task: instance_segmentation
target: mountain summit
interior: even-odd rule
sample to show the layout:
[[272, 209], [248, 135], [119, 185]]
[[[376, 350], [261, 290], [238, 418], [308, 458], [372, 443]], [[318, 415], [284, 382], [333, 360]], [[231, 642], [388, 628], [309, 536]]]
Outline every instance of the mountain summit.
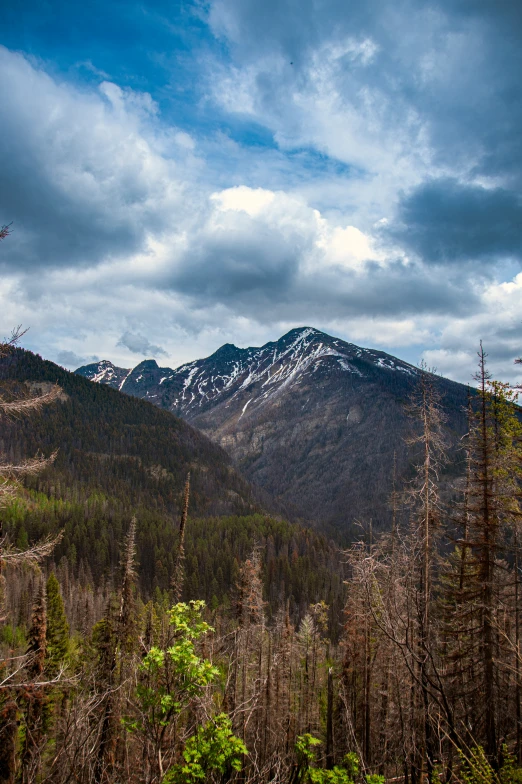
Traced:
[[[394, 456], [399, 477], [408, 473], [410, 460], [404, 438], [411, 428], [403, 407], [418, 380], [419, 369], [383, 352], [359, 347], [309, 327], [300, 327], [263, 346], [242, 349], [227, 343], [207, 358], [187, 363], [176, 369], [162, 368], [149, 359], [130, 371], [112, 367], [112, 372], [100, 372], [100, 363], [79, 368], [77, 373], [147, 400], [188, 420], [227, 450], [243, 473], [278, 499], [298, 516], [342, 529], [355, 519], [371, 517], [376, 525], [385, 525], [389, 517], [388, 499], [392, 488]], [[465, 430], [464, 411], [467, 387], [436, 376], [448, 416], [448, 427], [454, 436]]]
[[309, 327], [292, 329], [276, 342], [270, 342], [261, 347], [241, 349], [230, 343], [224, 345], [207, 358], [187, 363], [176, 369], [160, 368], [154, 360], [145, 360], [130, 371], [116, 367], [106, 360], [79, 368], [76, 373], [96, 382], [107, 384], [129, 394], [147, 399], [188, 419], [231, 399], [243, 401], [248, 392], [246, 403], [252, 410], [267, 403], [287, 387], [294, 387], [311, 374], [318, 374], [317, 379], [327, 374], [364, 376], [364, 365], [372, 365], [416, 376], [417, 368], [384, 353], [358, 347]]

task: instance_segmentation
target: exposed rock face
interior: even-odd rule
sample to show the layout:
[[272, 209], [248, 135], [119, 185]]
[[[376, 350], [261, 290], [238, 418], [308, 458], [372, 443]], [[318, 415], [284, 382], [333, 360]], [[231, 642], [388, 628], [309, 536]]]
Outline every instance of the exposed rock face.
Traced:
[[[130, 372], [114, 368], [110, 380], [97, 369], [100, 365], [81, 367], [81, 374], [103, 383], [112, 383], [113, 378], [123, 378], [120, 390], [146, 399], [185, 418], [226, 449], [243, 473], [298, 516], [344, 530], [353, 520], [373, 518], [375, 526], [384, 525], [390, 517], [388, 500], [392, 487], [394, 453], [399, 476], [407, 473], [410, 459], [403, 439], [410, 428], [403, 406], [418, 379], [418, 369], [387, 354], [355, 346], [311, 328], [299, 328], [260, 348], [240, 349], [228, 343], [208, 358], [188, 363], [176, 369], [160, 368], [153, 359], [141, 363]], [[445, 398], [449, 428], [454, 437], [465, 430], [466, 387], [444, 379], [435, 378]]]
[[116, 367], [109, 360], [102, 360], [102, 361], [84, 366], [77, 369], [75, 373], [95, 382], [104, 384], [120, 390], [127, 377], [131, 370]]

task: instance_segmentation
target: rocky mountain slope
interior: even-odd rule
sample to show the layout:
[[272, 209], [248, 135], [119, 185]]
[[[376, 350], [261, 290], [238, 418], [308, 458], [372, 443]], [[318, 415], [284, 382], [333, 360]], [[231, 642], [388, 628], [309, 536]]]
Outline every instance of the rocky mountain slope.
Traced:
[[233, 604], [240, 565], [250, 554], [254, 546], [260, 546], [266, 597], [270, 613], [289, 602], [291, 617], [296, 621], [305, 614], [310, 603], [327, 600], [333, 630], [339, 629], [344, 599], [343, 569], [337, 548], [319, 533], [263, 512], [267, 507], [257, 491], [235, 470], [226, 452], [186, 422], [150, 404], [77, 376], [31, 353], [19, 349], [0, 359], [0, 395], [5, 399], [46, 391], [53, 382], [62, 387], [59, 400], [26, 417], [0, 418], [0, 476], [3, 463], [17, 463], [40, 452], [46, 455], [58, 449], [56, 461], [40, 474], [27, 476], [17, 501], [0, 507], [0, 526], [11, 541], [22, 548], [48, 534], [61, 531], [63, 536], [54, 553], [54, 564], [67, 578], [70, 591], [81, 586], [86, 593], [87, 613], [96, 602], [105, 608], [106, 592], [119, 578], [121, 550], [132, 516], [136, 516], [138, 574], [143, 598], [158, 597], [157, 590], [168, 591], [174, 574], [181, 499], [187, 472], [191, 471], [191, 490], [185, 544], [186, 580], [184, 598], [203, 598], [214, 607]]
[[[146, 360], [130, 371], [117, 368], [106, 362], [81, 367], [75, 372], [100, 383], [107, 383], [131, 395], [144, 398], [183, 417], [226, 449], [246, 477], [267, 491], [297, 516], [346, 532], [354, 520], [372, 518], [377, 528], [390, 520], [389, 497], [392, 490], [394, 454], [399, 480], [408, 478], [412, 459], [404, 440], [412, 426], [403, 408], [418, 380], [419, 369], [385, 353], [356, 346], [306, 326], [291, 331], [279, 340], [258, 348], [242, 349], [228, 343], [209, 357], [188, 363], [176, 369], [160, 368], [154, 360]], [[455, 442], [465, 429], [466, 387], [436, 376], [434, 381], [443, 395], [450, 441]]]

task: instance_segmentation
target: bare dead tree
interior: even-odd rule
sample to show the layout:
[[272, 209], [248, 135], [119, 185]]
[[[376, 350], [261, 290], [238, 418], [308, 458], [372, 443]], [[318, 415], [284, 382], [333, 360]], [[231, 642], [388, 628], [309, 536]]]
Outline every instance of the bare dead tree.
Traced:
[[106, 640], [103, 677], [105, 688], [104, 707], [96, 761], [94, 768], [94, 782], [110, 782], [116, 762], [116, 751], [120, 727], [121, 707], [120, 693], [126, 677], [126, 664], [136, 642], [134, 588], [136, 580], [135, 560], [136, 556], [136, 518], [133, 516], [127, 535], [121, 565], [122, 577], [121, 581], [119, 610], [114, 631], [110, 627], [110, 607], [105, 621], [106, 629]]
[[188, 511], [190, 495], [190, 471], [187, 476], [184, 488], [181, 517], [180, 522], [178, 538], [178, 545], [174, 575], [172, 581], [174, 603], [180, 601], [182, 595], [185, 573], [185, 552], [184, 547], [185, 531], [188, 515]]

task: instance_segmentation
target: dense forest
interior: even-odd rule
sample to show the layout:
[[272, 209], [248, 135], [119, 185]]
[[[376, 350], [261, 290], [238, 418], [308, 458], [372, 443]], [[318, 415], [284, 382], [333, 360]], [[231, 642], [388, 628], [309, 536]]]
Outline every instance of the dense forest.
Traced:
[[[423, 371], [408, 406], [414, 472], [405, 487], [396, 486], [391, 498], [392, 529], [375, 535], [370, 520], [360, 522], [360, 538], [340, 554], [323, 536], [263, 512], [245, 482], [230, 469], [225, 458], [209, 459], [213, 447], [170, 414], [67, 375], [39, 386], [16, 348], [4, 344], [2, 400], [1, 571], [0, 782], [243, 782], [332, 782], [459, 782], [479, 784], [522, 781], [522, 693], [520, 635], [520, 484], [522, 468], [522, 429], [512, 389], [489, 378], [483, 351], [479, 355], [478, 394], [469, 397], [467, 434], [457, 459], [467, 467], [450, 492], [439, 484], [454, 446], [446, 443], [443, 406], [431, 373]], [[223, 479], [223, 496], [242, 508], [220, 508], [219, 479]], [[106, 412], [100, 417], [94, 401], [100, 394]], [[36, 374], [42, 373], [41, 359], [32, 360]], [[89, 391], [75, 396], [70, 383]], [[107, 393], [118, 412], [114, 420]]]

